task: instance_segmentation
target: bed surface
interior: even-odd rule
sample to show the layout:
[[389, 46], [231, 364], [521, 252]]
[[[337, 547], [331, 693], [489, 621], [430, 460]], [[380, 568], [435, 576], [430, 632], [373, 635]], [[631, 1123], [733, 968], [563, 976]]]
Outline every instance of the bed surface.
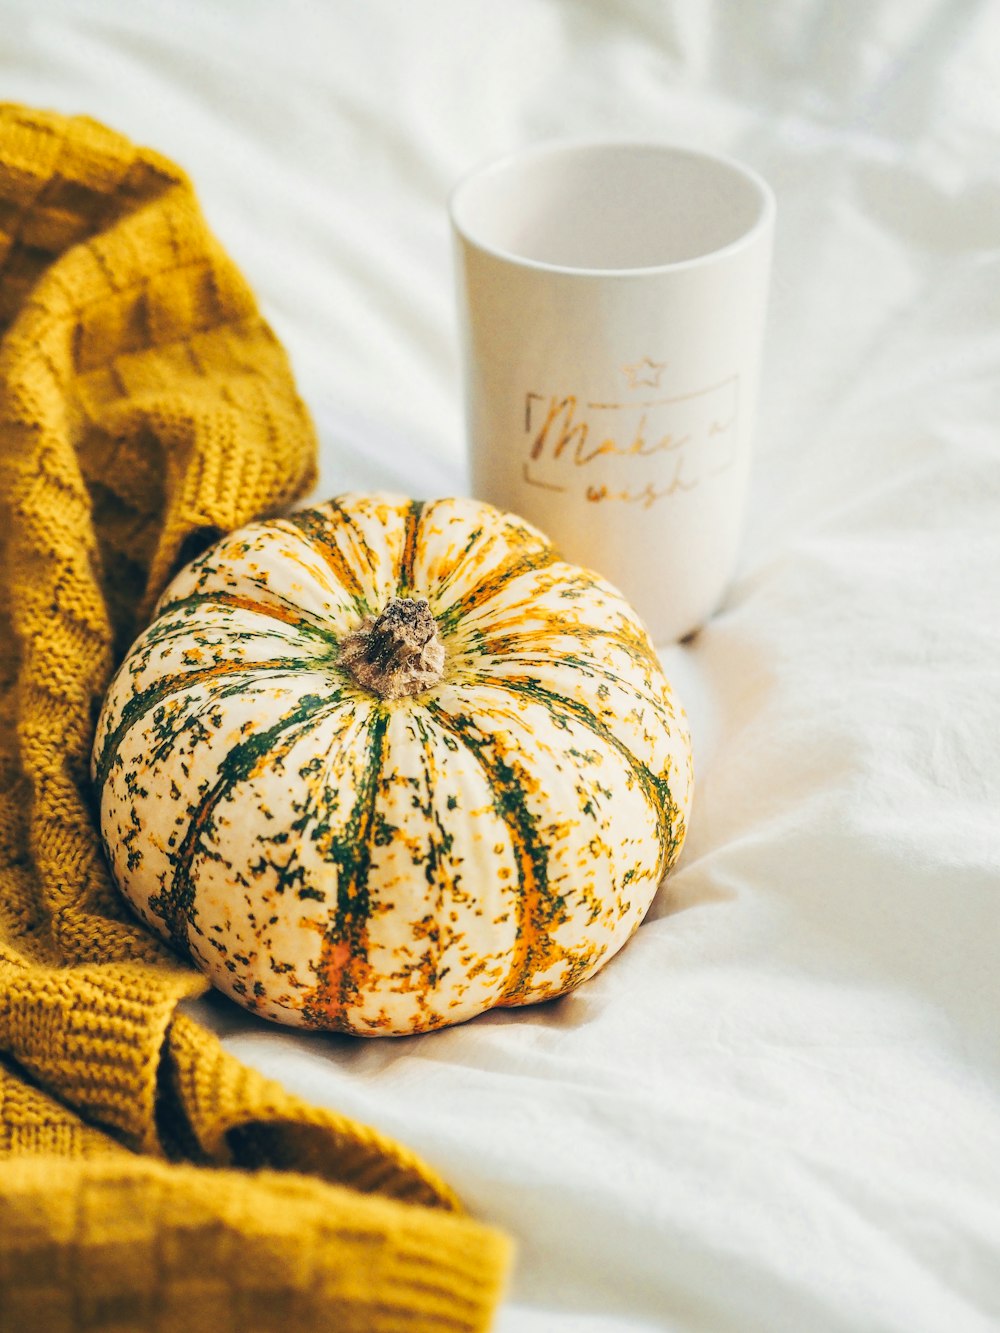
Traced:
[[662, 652], [692, 726], [698, 784], [685, 854], [628, 949], [578, 992], [546, 1007], [494, 1014], [430, 1036], [370, 1042], [283, 1032], [212, 998], [194, 1006], [239, 1056], [299, 1093], [386, 1129], [438, 1167], [473, 1212], [514, 1235], [519, 1253], [498, 1333], [985, 1331], [1000, 1327], [1000, 281], [1000, 6], [939, 0], [751, 5], [556, 0], [181, 4], [6, 0], [0, 66], [5, 98], [92, 115], [187, 167], [215, 231], [248, 276], [291, 359], [323, 445], [318, 499], [352, 488], [432, 496], [467, 493], [446, 199], [455, 180], [483, 159], [541, 138], [595, 134], [661, 138], [736, 155], [763, 173], [777, 193], [779, 222], [754, 475], [738, 573], [723, 608], [692, 642]]

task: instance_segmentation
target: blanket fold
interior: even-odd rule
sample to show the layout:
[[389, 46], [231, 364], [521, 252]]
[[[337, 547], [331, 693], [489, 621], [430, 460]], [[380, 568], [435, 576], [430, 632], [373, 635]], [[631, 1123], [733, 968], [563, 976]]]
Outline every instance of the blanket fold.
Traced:
[[110, 676], [171, 574], [218, 534], [295, 501], [315, 480], [315, 441], [284, 354], [246, 284], [206, 227], [189, 182], [174, 165], [92, 121], [0, 105], [0, 1331], [11, 1329], [286, 1327], [380, 1330], [485, 1329], [509, 1259], [505, 1238], [463, 1216], [449, 1188], [419, 1159], [375, 1131], [301, 1101], [227, 1055], [218, 1040], [176, 1007], [207, 984], [134, 920], [109, 881], [96, 828], [88, 772], [94, 720]]

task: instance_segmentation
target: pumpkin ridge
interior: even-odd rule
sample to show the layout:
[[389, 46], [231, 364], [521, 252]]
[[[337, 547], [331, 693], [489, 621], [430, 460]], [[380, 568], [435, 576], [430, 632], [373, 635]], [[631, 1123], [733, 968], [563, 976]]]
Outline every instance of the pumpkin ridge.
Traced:
[[[220, 650], [237, 646], [253, 640], [274, 641], [283, 645], [294, 644], [296, 640], [295, 632], [288, 634], [280, 624], [252, 628], [237, 618], [197, 629], [221, 636], [223, 641], [213, 646]], [[132, 646], [142, 650], [178, 639], [183, 641], [191, 638], [192, 629], [186, 618], [172, 619], [170, 614], [164, 614], [161, 619], [153, 622], [142, 636], [142, 641]]]
[[132, 695], [122, 709], [117, 725], [106, 736], [100, 755], [95, 764], [95, 778], [102, 789], [123, 741], [131, 729], [158, 704], [178, 693], [215, 680], [250, 674], [255, 675], [273, 671], [290, 675], [313, 666], [311, 659], [284, 658], [265, 662], [253, 661], [224, 662], [163, 678], [139, 694]]
[[[499, 525], [481, 521], [466, 534], [463, 546], [437, 552], [431, 557], [429, 569], [425, 572], [436, 605], [446, 605], [456, 581], [474, 591], [478, 570], [496, 561], [493, 552], [499, 547], [507, 551], [509, 560], [527, 552], [542, 550], [552, 552], [552, 544], [538, 531], [530, 531], [518, 522], [510, 523], [511, 516], [499, 516], [506, 521]], [[422, 529], [424, 555], [437, 537], [445, 537], [454, 517], [455, 500], [435, 500], [427, 503]], [[435, 526], [435, 519], [441, 523], [440, 527]]]
[[[516, 1004], [530, 987], [533, 975], [548, 969], [565, 955], [548, 933], [565, 920], [565, 903], [560, 894], [549, 892], [547, 873], [548, 848], [536, 831], [537, 817], [527, 807], [524, 794], [531, 786], [531, 778], [516, 762], [516, 752], [505, 750], [498, 736], [484, 733], [465, 716], [451, 714], [436, 700], [423, 705], [437, 724], [467, 748], [484, 771], [495, 809], [510, 835], [515, 854], [519, 887], [517, 935], [506, 982], [495, 1004]], [[514, 764], [507, 762], [513, 753]]]
[[467, 539], [464, 546], [458, 553], [447, 570], [437, 572], [433, 580], [435, 600], [438, 604], [449, 590], [456, 577], [461, 574], [463, 565], [485, 532], [484, 526], [480, 525], [472, 530]]
[[[175, 601], [164, 602], [157, 612], [158, 616], [174, 615], [180, 613], [188, 614], [202, 605], [216, 605], [249, 611], [294, 627], [299, 632], [313, 635], [328, 644], [337, 642], [336, 636], [320, 626], [312, 624], [307, 617], [312, 614], [304, 608], [282, 605], [280, 601], [263, 601], [245, 594], [219, 589], [191, 593]], [[146, 642], [156, 642], [160, 640], [148, 632]], [[271, 596], [277, 598], [278, 594], [268, 589]]]
[[575, 640], [588, 643], [597, 640], [604, 640], [621, 647], [632, 655], [638, 663], [650, 669], [655, 676], [662, 676], [662, 667], [645, 633], [625, 624], [612, 628], [592, 625], [568, 624], [553, 617], [552, 625], [539, 629], [523, 629], [491, 636], [485, 632], [476, 649], [494, 656], [505, 656], [513, 649], [529, 647], [533, 643], [547, 644], [553, 634], [563, 633]]
[[333, 920], [326, 926], [319, 961], [313, 966], [319, 980], [302, 1005], [302, 1015], [310, 1025], [352, 1030], [343, 1017], [346, 1008], [368, 978], [370, 967], [367, 960], [370, 901], [368, 886], [372, 861], [372, 849], [389, 721], [389, 709], [374, 705], [368, 732], [369, 759], [349, 818], [340, 835], [324, 852], [324, 859], [338, 867], [337, 902]]
[[663, 848], [657, 878], [661, 878], [670, 863], [674, 849], [683, 841], [684, 820], [679, 807], [673, 799], [667, 779], [655, 773], [586, 705], [550, 690], [530, 676], [512, 677], [493, 676], [485, 672], [471, 672], [464, 683], [490, 685], [541, 704], [552, 714], [568, 715], [592, 732], [621, 755], [634, 773], [656, 820], [658, 838]]
[[[218, 803], [239, 783], [254, 775], [258, 768], [283, 757], [297, 740], [310, 729], [331, 705], [329, 696], [311, 694], [303, 696], [292, 710], [270, 727], [234, 745], [220, 764], [216, 781], [202, 796], [192, 814], [180, 847], [167, 858], [173, 868], [173, 875], [169, 888], [149, 898], [149, 907], [164, 923], [174, 946], [183, 954], [188, 951], [189, 932], [187, 927], [195, 901], [196, 887], [191, 872], [201, 838], [209, 826]], [[272, 748], [283, 736], [285, 741], [280, 749]], [[338, 698], [332, 706], [338, 707], [342, 701]]]
[[[318, 510], [300, 510], [292, 513], [285, 518], [274, 520], [274, 526], [287, 531], [288, 524], [299, 531], [319, 553], [339, 583], [347, 593], [359, 614], [368, 615], [372, 610], [358, 576], [345, 553], [331, 536], [328, 523]], [[362, 540], [364, 535], [359, 533], [350, 514], [335, 500], [330, 500], [324, 507], [330, 510]]]
[[[193, 711], [185, 712], [179, 719], [180, 724], [171, 730], [164, 726], [155, 749], [149, 751], [147, 757], [150, 762], [157, 763], [171, 753], [185, 730], [195, 731], [201, 724], [204, 717], [218, 711], [218, 705], [223, 701], [241, 694], [244, 690], [253, 688], [253, 681], [248, 687], [243, 684], [238, 676], [223, 687], [197, 703]], [[338, 692], [325, 695], [328, 704], [337, 704], [345, 702], [347, 697], [338, 682], [334, 687]], [[269, 680], [268, 687], [273, 686], [274, 682]]]
[[[436, 894], [434, 908], [427, 913], [433, 921], [426, 934], [427, 949], [416, 966], [423, 986], [413, 992], [425, 1022], [422, 1030], [440, 1025], [440, 1019], [430, 1012], [429, 997], [440, 983], [442, 959], [451, 941], [446, 941], [442, 921], [444, 910], [445, 884], [441, 869], [451, 849], [452, 835], [443, 822], [440, 810], [434, 798], [434, 766], [429, 748], [431, 737], [431, 719], [422, 715], [421, 710], [413, 708], [410, 719], [420, 741], [420, 761], [428, 796], [427, 803], [421, 809], [426, 818], [432, 822], [437, 834], [436, 840], [429, 836], [427, 857], [423, 869], [428, 888]], [[462, 877], [460, 871], [453, 882], [456, 887]]]
[[[629, 693], [643, 699], [666, 722], [677, 726], [677, 717], [664, 700], [659, 699], [636, 681], [606, 667], [596, 660], [578, 656], [571, 653], [559, 657], [556, 662], [560, 666], [566, 666], [583, 674], [590, 674], [620, 687]], [[552, 664], [553, 660], [550, 655], [534, 658], [511, 653], [506, 645], [509, 640], [497, 645], [485, 638], [482, 643], [476, 645], [475, 658], [488, 657], [502, 663], [515, 663], [529, 669], [534, 666]]]
[[414, 592], [414, 569], [418, 551], [419, 531], [422, 517], [426, 502], [422, 500], [409, 500], [406, 511], [404, 543], [400, 559], [400, 567], [397, 584], [396, 598], [407, 598]]
[[556, 558], [553, 548], [543, 547], [534, 551], [519, 552], [505, 561], [480, 580], [457, 601], [444, 608], [437, 617], [444, 632], [453, 632], [463, 619], [478, 609], [515, 579], [523, 574], [543, 569], [555, 562]]

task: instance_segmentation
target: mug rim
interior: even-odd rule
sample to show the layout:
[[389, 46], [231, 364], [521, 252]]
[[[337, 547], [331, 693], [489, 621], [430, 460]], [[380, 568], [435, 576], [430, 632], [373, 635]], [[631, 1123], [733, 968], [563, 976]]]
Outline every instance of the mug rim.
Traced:
[[[481, 162], [460, 177], [448, 195], [447, 208], [454, 234], [472, 248], [514, 266], [552, 274], [598, 279], [646, 277], [683, 271], [712, 263], [748, 247], [772, 228], [776, 211], [776, 201], [773, 189], [757, 171], [733, 157], [664, 139], [605, 136], [599, 137], [579, 136], [539, 141]], [[758, 216], [749, 227], [731, 241], [703, 253], [687, 258], [640, 266], [605, 268], [554, 263], [529, 257], [478, 238], [459, 218], [462, 197], [471, 187], [519, 162], [569, 153], [608, 149], [651, 150], [664, 156], [685, 157], [725, 168], [754, 188], [759, 202]]]

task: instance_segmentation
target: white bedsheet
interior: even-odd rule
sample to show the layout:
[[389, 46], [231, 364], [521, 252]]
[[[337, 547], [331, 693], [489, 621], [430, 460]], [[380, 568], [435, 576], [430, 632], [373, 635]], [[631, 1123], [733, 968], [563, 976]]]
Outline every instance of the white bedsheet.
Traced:
[[306, 1096], [382, 1126], [434, 1162], [476, 1214], [510, 1231], [520, 1250], [499, 1333], [749, 1333], [987, 1333], [1000, 1327], [1000, 202], [1000, 6], [987, 0], [781, 0], [768, 4], [682, 0], [328, 0], [312, 3], [5, 0], [0, 38], [0, 85], [6, 98], [91, 114], [187, 166], [217, 233], [251, 279], [292, 360], [323, 440], [319, 492], [388, 488], [429, 496], [466, 490], [445, 199], [452, 182], [481, 159], [539, 138], [600, 132], [659, 137], [741, 156], [771, 180], [780, 205], [774, 283], [752, 495], [739, 572], [724, 608], [692, 643], [663, 653], [688, 708], [696, 750], [696, 803], [685, 855], [627, 950], [574, 996], [534, 1011], [506, 1012], [427, 1037], [371, 1042], [284, 1033], [213, 998], [198, 1007], [236, 1053]]

